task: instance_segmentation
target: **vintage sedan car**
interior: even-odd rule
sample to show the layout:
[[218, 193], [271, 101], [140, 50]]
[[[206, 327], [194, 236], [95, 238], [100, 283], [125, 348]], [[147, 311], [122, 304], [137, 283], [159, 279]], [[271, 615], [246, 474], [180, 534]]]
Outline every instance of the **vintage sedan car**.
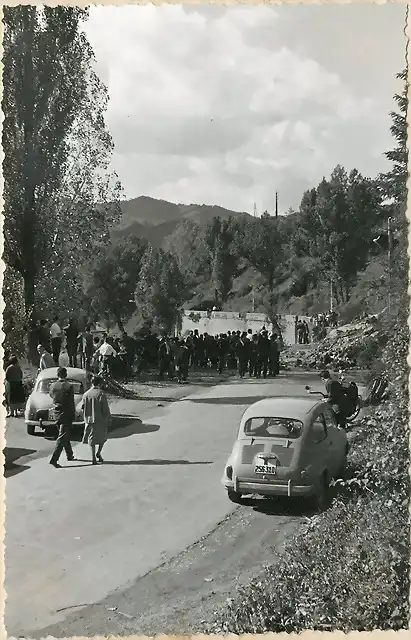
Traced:
[[231, 454], [226, 464], [222, 481], [231, 501], [240, 504], [244, 495], [251, 494], [269, 497], [278, 496], [307, 496], [320, 508], [325, 507], [329, 483], [333, 477], [338, 477], [345, 469], [348, 450], [347, 433], [338, 427], [334, 413], [328, 402], [311, 397], [294, 397], [286, 396], [269, 398], [256, 402], [247, 408], [241, 419], [238, 435]]
[[[45, 369], [39, 373], [32, 391], [27, 401], [25, 411], [25, 421], [28, 435], [34, 435], [36, 427], [43, 429], [47, 435], [56, 431], [56, 420], [53, 407], [53, 401], [49, 393], [51, 385], [57, 381], [57, 368], [54, 367]], [[67, 368], [67, 380], [73, 385], [76, 405], [76, 416], [73, 426], [84, 426], [83, 415], [80, 405], [84, 392], [89, 388], [91, 383], [90, 374], [83, 369], [75, 368]]]

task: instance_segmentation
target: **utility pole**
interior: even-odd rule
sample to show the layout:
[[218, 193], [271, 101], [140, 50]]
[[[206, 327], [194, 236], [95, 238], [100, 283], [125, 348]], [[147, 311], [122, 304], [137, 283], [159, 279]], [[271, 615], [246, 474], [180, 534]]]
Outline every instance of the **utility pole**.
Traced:
[[388, 310], [390, 314], [391, 308], [391, 278], [392, 264], [391, 266], [392, 260], [392, 219], [390, 216], [387, 221], [388, 245]]
[[275, 217], [278, 218], [278, 193], [276, 190], [275, 210]]
[[257, 217], [257, 209], [256, 204], [254, 201], [253, 217]]

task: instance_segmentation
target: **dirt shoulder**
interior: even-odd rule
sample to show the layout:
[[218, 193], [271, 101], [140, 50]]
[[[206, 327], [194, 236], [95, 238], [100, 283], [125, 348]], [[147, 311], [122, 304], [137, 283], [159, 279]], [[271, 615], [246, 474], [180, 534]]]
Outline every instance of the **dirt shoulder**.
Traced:
[[243, 507], [238, 508], [205, 537], [179, 555], [139, 579], [127, 589], [115, 592], [101, 602], [89, 605], [80, 611], [71, 613], [62, 624], [49, 627], [34, 635], [39, 638], [51, 635], [55, 637], [135, 634], [155, 635], [160, 633], [180, 635], [199, 632], [206, 621], [211, 620], [215, 609], [226, 602], [240, 585], [244, 585], [262, 572], [264, 566], [272, 562], [276, 554], [280, 553], [284, 544], [307, 520], [307, 516], [303, 514], [299, 503], [291, 504], [281, 501], [256, 500]]

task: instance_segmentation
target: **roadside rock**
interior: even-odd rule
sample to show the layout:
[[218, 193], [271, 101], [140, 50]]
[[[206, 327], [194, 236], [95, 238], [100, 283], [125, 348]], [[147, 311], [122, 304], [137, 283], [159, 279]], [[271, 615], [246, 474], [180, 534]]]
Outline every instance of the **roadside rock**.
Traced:
[[356, 367], [367, 367], [378, 355], [382, 347], [384, 347], [387, 339], [385, 334], [380, 328], [375, 319], [371, 319], [338, 327], [330, 330], [326, 337], [320, 342], [313, 344], [307, 349], [289, 351], [287, 361], [295, 366], [307, 369], [318, 369], [330, 367], [334, 369], [348, 369]]

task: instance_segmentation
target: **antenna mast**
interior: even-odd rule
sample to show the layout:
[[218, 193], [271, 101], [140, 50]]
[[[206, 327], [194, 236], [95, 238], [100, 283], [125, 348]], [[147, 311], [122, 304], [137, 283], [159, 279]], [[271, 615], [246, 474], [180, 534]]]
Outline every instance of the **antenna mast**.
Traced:
[[278, 193], [276, 190], [275, 210], [275, 216], [277, 219], [278, 215]]

